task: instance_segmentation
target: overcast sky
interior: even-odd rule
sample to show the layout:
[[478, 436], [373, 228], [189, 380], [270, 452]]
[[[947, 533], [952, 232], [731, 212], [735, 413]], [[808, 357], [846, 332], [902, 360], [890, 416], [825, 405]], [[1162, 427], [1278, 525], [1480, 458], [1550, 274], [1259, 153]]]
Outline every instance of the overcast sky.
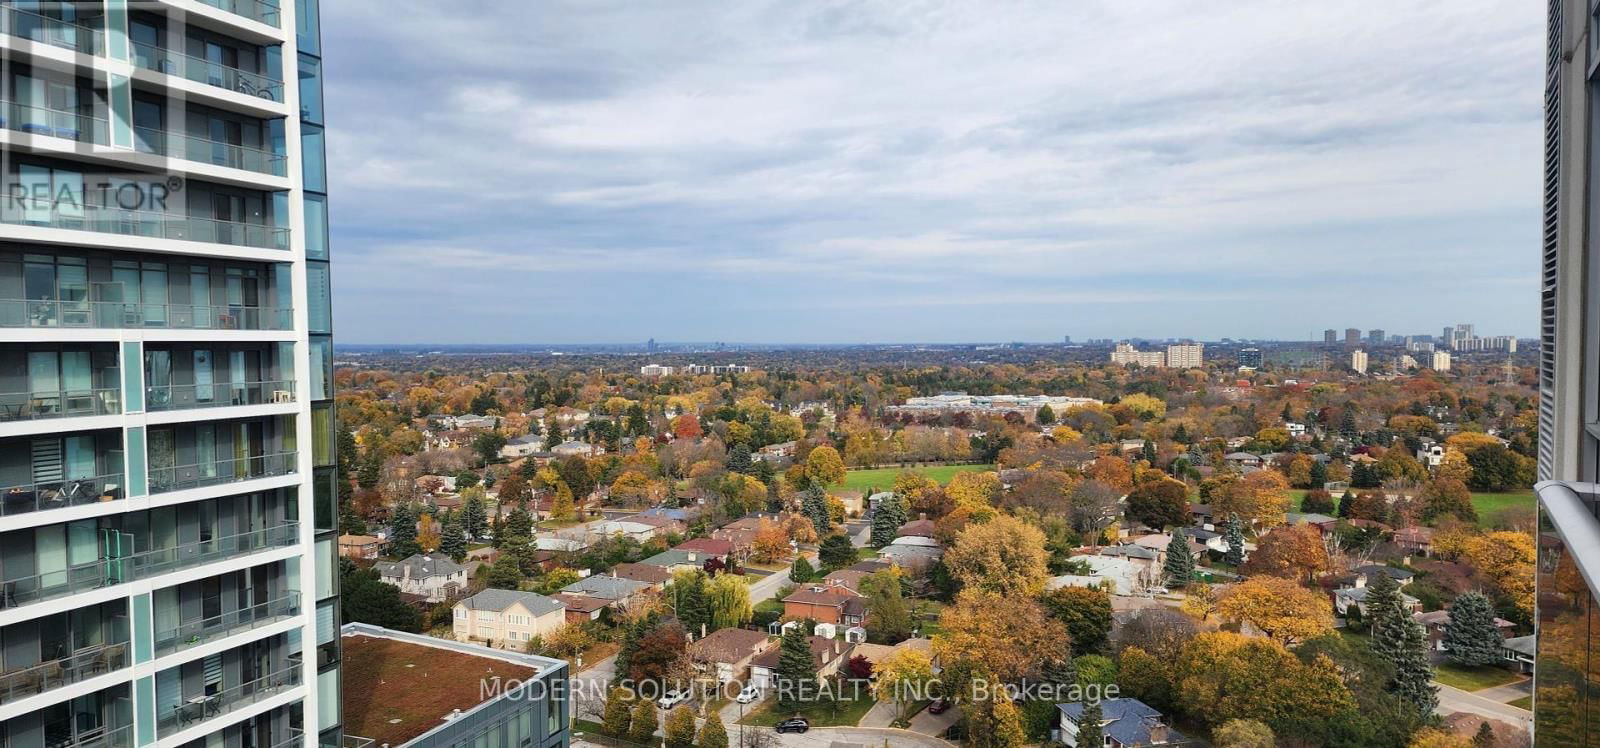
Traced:
[[1305, 338], [1331, 326], [1437, 334], [1441, 325], [1473, 321], [1482, 335], [1536, 332], [1543, 18], [1541, 5], [1523, 0], [1426, 2], [816, 2], [556, 2], [552, 0], [339, 0], [323, 3], [332, 183], [336, 332], [344, 343], [625, 342], [646, 340], [757, 342], [993, 341], [1145, 336]]

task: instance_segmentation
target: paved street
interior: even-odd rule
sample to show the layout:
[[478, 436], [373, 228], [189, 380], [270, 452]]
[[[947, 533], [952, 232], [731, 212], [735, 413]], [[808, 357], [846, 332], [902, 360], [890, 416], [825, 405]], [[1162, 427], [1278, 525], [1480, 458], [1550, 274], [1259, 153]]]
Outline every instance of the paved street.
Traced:
[[749, 589], [752, 606], [775, 596], [778, 590], [790, 583], [789, 570], [785, 569], [772, 573], [750, 585]]
[[[603, 704], [603, 692], [614, 676], [615, 655], [577, 674], [571, 678], [572, 710], [573, 717], [599, 721], [599, 709]], [[592, 702], [593, 707], [587, 706]]]
[[1457, 712], [1464, 712], [1493, 718], [1521, 726], [1532, 731], [1532, 712], [1516, 708], [1483, 696], [1440, 684], [1438, 714], [1445, 715]]
[[[834, 742], [856, 743], [869, 748], [879, 748], [886, 740], [889, 745], [898, 748], [902, 746], [924, 746], [928, 748], [952, 748], [954, 744], [939, 738], [903, 730], [879, 728], [841, 727], [837, 728], [815, 728], [804, 734], [786, 734], [778, 736], [780, 745], [802, 748], [828, 748]], [[736, 740], [736, 727], [730, 731], [730, 737]]]

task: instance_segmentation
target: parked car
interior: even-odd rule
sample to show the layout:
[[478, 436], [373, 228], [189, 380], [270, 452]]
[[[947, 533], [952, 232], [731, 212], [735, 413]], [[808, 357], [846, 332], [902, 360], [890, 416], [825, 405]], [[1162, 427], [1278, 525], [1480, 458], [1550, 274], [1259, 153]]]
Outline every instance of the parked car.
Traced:
[[760, 698], [761, 694], [760, 690], [754, 683], [746, 684], [738, 694], [735, 699], [737, 703], [744, 704], [748, 704], [753, 702]]
[[690, 700], [692, 694], [690, 689], [680, 689], [667, 692], [658, 702], [658, 706], [664, 710], [670, 709], [677, 705]]
[[789, 732], [798, 733], [806, 733], [809, 729], [809, 723], [807, 719], [800, 717], [793, 717], [779, 722], [775, 727], [775, 731], [780, 734]]
[[927, 708], [928, 713], [936, 715], [941, 714], [949, 709], [951, 705], [949, 701], [942, 697], [933, 701]]

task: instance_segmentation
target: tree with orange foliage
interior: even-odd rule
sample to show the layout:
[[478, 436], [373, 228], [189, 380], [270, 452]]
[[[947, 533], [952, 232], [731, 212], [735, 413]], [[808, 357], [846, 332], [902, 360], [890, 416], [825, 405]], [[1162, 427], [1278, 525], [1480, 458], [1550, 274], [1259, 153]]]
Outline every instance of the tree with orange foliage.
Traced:
[[758, 561], [766, 563], [774, 562], [786, 557], [790, 550], [788, 534], [776, 523], [771, 520], [763, 518], [759, 522], [757, 530], [752, 541], [752, 556]]
[[1259, 540], [1257, 550], [1252, 553], [1243, 568], [1247, 574], [1264, 574], [1303, 581], [1309, 584], [1319, 574], [1328, 570], [1330, 564], [1326, 548], [1319, 531], [1311, 525], [1305, 524], [1292, 527], [1275, 529]]
[[1244, 520], [1267, 526], [1281, 524], [1290, 505], [1287, 480], [1281, 473], [1271, 470], [1259, 470], [1241, 478], [1227, 482], [1214, 492], [1211, 501], [1213, 513], [1218, 516], [1236, 514]]
[[1119, 495], [1124, 495], [1131, 491], [1133, 484], [1133, 474], [1130, 465], [1120, 457], [1107, 455], [1095, 459], [1085, 471], [1086, 477], [1099, 481], [1115, 489]]
[[674, 418], [672, 422], [672, 432], [677, 439], [698, 439], [704, 434], [699, 421], [695, 416], [685, 413]]
[[439, 548], [441, 527], [434, 519], [431, 513], [424, 513], [419, 517], [416, 542], [423, 551], [431, 553]]
[[1217, 605], [1217, 613], [1225, 618], [1248, 623], [1285, 646], [1308, 640], [1333, 630], [1333, 618], [1331, 604], [1325, 595], [1302, 587], [1292, 580], [1269, 576], [1253, 578], [1236, 585], [1221, 597]]

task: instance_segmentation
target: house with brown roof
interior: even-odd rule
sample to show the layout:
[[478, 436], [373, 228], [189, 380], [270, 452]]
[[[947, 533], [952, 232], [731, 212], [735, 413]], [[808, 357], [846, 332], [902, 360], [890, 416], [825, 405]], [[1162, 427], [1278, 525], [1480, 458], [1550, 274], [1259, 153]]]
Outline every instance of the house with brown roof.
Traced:
[[[1412, 615], [1413, 619], [1422, 624], [1427, 634], [1429, 648], [1438, 651], [1448, 651], [1442, 639], [1450, 622], [1450, 615], [1448, 610], [1439, 610], [1428, 612], [1417, 612]], [[1499, 632], [1502, 640], [1509, 638], [1515, 628], [1515, 624], [1495, 616], [1494, 625]]]
[[735, 628], [723, 628], [689, 644], [688, 651], [691, 663], [700, 671], [714, 674], [719, 684], [742, 679], [751, 662], [767, 648], [768, 637], [764, 632]]
[[1393, 541], [1403, 553], [1428, 556], [1431, 554], [1434, 529], [1429, 527], [1407, 527], [1395, 531], [1393, 535]]
[[339, 555], [343, 558], [347, 558], [355, 560], [375, 560], [380, 556], [386, 543], [383, 539], [374, 536], [343, 534], [338, 539]]
[[732, 551], [733, 547], [731, 541], [713, 538], [695, 538], [676, 545], [672, 550], [693, 552], [705, 556], [725, 557]]
[[897, 537], [912, 536], [934, 538], [935, 523], [933, 520], [922, 518], [907, 522], [899, 527], [897, 531]]
[[668, 569], [655, 565], [640, 563], [622, 563], [614, 566], [610, 572], [611, 576], [650, 584], [654, 589], [658, 591], [664, 588], [665, 584], [671, 580], [672, 574]]
[[824, 582], [845, 587], [853, 591], [860, 592], [860, 581], [871, 574], [860, 570], [841, 569], [830, 573], [823, 578]]
[[585, 595], [568, 593], [558, 593], [550, 597], [560, 602], [565, 606], [565, 619], [567, 623], [583, 623], [598, 619], [602, 610], [608, 606], [611, 601], [590, 597]]
[[[848, 659], [854, 646], [837, 639], [830, 639], [813, 635], [807, 637], [819, 679], [834, 675]], [[774, 678], [781, 655], [781, 647], [778, 642], [773, 642], [767, 649], [753, 659], [750, 665], [750, 682], [760, 689], [765, 690], [775, 685]]]
[[866, 610], [864, 597], [857, 592], [840, 584], [811, 585], [798, 589], [783, 599], [785, 619], [795, 620], [812, 619], [818, 622], [851, 626], [859, 625], [864, 621]]

